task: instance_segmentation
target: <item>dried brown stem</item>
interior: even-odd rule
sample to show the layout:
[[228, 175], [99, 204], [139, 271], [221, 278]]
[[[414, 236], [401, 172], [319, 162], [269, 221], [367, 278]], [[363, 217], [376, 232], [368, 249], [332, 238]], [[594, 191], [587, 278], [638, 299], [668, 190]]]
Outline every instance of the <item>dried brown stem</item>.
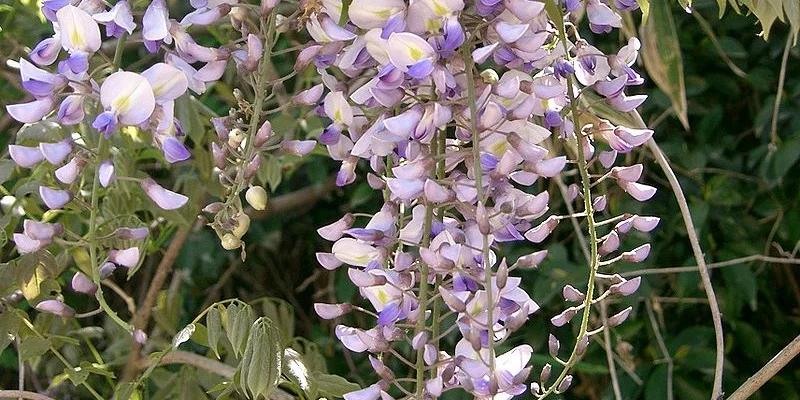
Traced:
[[795, 357], [800, 353], [800, 335], [799, 335], [780, 351], [757, 372], [752, 376], [729, 397], [728, 400], [743, 400], [748, 398], [754, 393]]

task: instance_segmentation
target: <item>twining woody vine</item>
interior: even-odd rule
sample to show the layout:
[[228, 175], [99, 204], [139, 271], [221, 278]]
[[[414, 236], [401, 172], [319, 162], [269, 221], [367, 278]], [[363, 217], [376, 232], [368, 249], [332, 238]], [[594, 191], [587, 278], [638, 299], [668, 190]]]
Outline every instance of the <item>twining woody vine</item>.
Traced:
[[[265, 208], [266, 190], [253, 183], [264, 156], [305, 155], [322, 145], [331, 159], [342, 163], [335, 182], [340, 187], [355, 182], [360, 171], [373, 189], [383, 191], [384, 205], [374, 214], [352, 213], [318, 230], [320, 235], [333, 243], [330, 252], [316, 253], [324, 269], [347, 268], [347, 275], [372, 308], [349, 304], [314, 304], [318, 315], [329, 320], [353, 311], [371, 316], [374, 327], [336, 326], [336, 336], [349, 351], [367, 354], [379, 381], [345, 395], [345, 399], [434, 398], [458, 388], [481, 398], [510, 398], [529, 391], [539, 398], [566, 391], [572, 382], [571, 372], [594, 336], [624, 322], [632, 309], [619, 310], [599, 326], [590, 326], [592, 307], [608, 299], [633, 294], [641, 281], [605, 272], [617, 261], [640, 262], [648, 256], [650, 245], [621, 249], [622, 237], [632, 230], [648, 232], [658, 226], [658, 217], [606, 213], [606, 194], [597, 192], [599, 182], [610, 181], [639, 202], [653, 197], [656, 188], [640, 183], [643, 165], [616, 165], [620, 154], [631, 152], [651, 139], [652, 130], [617, 125], [596, 115], [583, 93], [596, 93], [597, 101], [621, 112], [634, 111], [647, 96], [626, 94], [626, 88], [645, 82], [633, 68], [640, 42], [633, 37], [614, 54], [605, 54], [581, 37], [576, 23], [587, 23], [594, 34], [609, 33], [623, 24], [620, 14], [640, 8], [633, 0], [494, 0], [471, 2], [456, 0], [376, 0], [241, 3], [235, 0], [191, 0], [194, 10], [179, 21], [171, 19], [165, 0], [107, 5], [97, 1], [43, 1], [42, 12], [53, 24], [55, 35], [40, 42], [19, 64], [23, 86], [36, 100], [6, 107], [10, 115], [23, 124], [54, 123], [57, 139], [11, 145], [8, 151], [18, 166], [42, 174], [38, 193], [47, 210], [71, 210], [89, 219], [86, 233], [58, 222], [59, 213], [39, 213], [44, 220], [27, 219], [13, 239], [21, 258], [63, 252], [74, 247], [88, 248], [86, 267], [76, 266], [71, 288], [96, 297], [100, 308], [141, 343], [147, 340], [145, 333], [123, 320], [105, 301], [100, 282], [122, 267], [134, 273], [153, 225], [120, 217], [127, 212], [99, 199], [118, 191], [142, 190], [161, 211], [208, 202], [168, 190], [124, 158], [130, 131], [148, 133], [168, 164], [188, 160], [193, 152], [174, 110], [179, 97], [202, 93], [222, 76], [231, 60], [250, 88], [235, 93], [238, 103], [227, 116], [213, 118], [211, 153], [224, 195], [202, 209], [226, 250], [244, 249], [242, 239], [250, 224], [241, 196], [256, 210]], [[535, 268], [547, 255], [543, 249], [511, 261], [498, 252], [500, 243], [526, 242], [538, 245], [565, 219], [578, 219], [590, 242], [586, 288], [564, 285], [563, 296], [572, 305], [556, 316], [537, 315], [538, 306], [514, 270]], [[565, 351], [551, 334], [548, 349], [554, 363], [533, 375], [528, 363], [535, 349], [525, 343], [505, 351], [504, 342], [530, 318], [549, 318], [553, 326], [578, 325], [574, 347]], [[329, 123], [317, 137], [297, 138], [273, 131], [268, 116], [289, 107], [313, 106]], [[294, 71], [278, 79], [270, 56], [281, 32], [304, 27], [313, 40], [299, 47]], [[139, 72], [120, 70], [125, 41], [141, 25], [141, 44], [164, 59]], [[216, 48], [196, 44], [188, 30], [214, 24], [230, 24], [242, 37]], [[312, 67], [322, 82], [286, 99], [274, 88]], [[36, 309], [68, 318], [76, 312], [57, 295], [37, 298]], [[547, 179], [575, 180], [562, 198], [542, 190]], [[580, 211], [564, 216], [551, 213], [549, 204], [556, 200], [578, 204]], [[118, 46], [113, 60], [101, 53], [101, 25]], [[406, 366], [406, 371], [391, 370], [388, 364]]]

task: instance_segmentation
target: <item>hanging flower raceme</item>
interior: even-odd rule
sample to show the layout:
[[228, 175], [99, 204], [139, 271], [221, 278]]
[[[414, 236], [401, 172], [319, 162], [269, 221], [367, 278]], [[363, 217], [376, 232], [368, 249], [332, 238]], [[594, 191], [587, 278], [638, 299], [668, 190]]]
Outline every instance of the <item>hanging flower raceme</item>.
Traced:
[[[330, 253], [317, 253], [320, 264], [327, 270], [349, 266], [348, 276], [371, 305], [377, 327], [366, 329], [337, 326], [336, 334], [348, 350], [379, 353], [403, 338], [411, 342], [425, 370], [436, 368], [443, 374], [410, 388], [396, 380], [384, 362], [371, 362], [382, 382], [345, 397], [370, 399], [388, 395], [386, 384], [401, 386], [416, 396], [437, 397], [447, 390], [461, 388], [480, 398], [509, 398], [526, 392], [532, 347], [522, 346], [500, 355], [495, 348], [539, 309], [520, 278], [508, 275], [512, 269], [495, 252], [497, 242], [543, 243], [567, 216], [550, 214], [549, 193], [531, 193], [523, 188], [599, 157], [602, 168], [611, 168], [616, 152], [628, 152], [645, 143], [653, 132], [602, 123], [593, 125], [579, 122], [570, 111], [582, 90], [594, 90], [620, 111], [631, 111], [644, 101], [644, 96], [626, 96], [625, 87], [643, 83], [633, 68], [639, 41], [632, 40], [615, 55], [607, 56], [582, 39], [559, 38], [558, 25], [543, 2], [524, 0], [475, 2], [475, 7], [458, 0], [423, 0], [411, 2], [353, 0], [341, 26], [342, 7], [325, 1], [319, 13], [312, 15], [306, 28], [317, 43], [302, 52], [295, 67], [298, 71], [313, 63], [329, 91], [319, 110], [332, 121], [318, 138], [334, 160], [342, 161], [336, 185], [345, 186], [357, 180], [359, 158], [369, 163], [368, 184], [384, 193], [385, 204], [364, 226], [350, 215], [319, 230], [321, 237], [334, 242]], [[622, 25], [618, 9], [636, 9], [633, 5], [616, 6], [596, 1], [585, 3], [591, 29], [602, 33]], [[599, 239], [604, 264], [617, 260], [642, 261], [650, 247], [624, 251], [620, 228]], [[636, 169], [609, 172], [622, 189], [641, 201], [653, 195], [649, 186], [641, 184]], [[452, 352], [445, 349], [448, 340], [427, 335], [445, 317], [456, 324], [460, 338]], [[355, 309], [349, 306], [319, 304], [314, 306], [323, 318], [335, 318]], [[547, 251], [535, 251], [518, 259], [513, 268], [532, 268], [541, 262]], [[605, 209], [606, 195], [587, 199], [595, 214]], [[557, 6], [562, 13], [579, 11], [581, 2], [569, 1]], [[506, 71], [501, 74], [480, 66], [489, 59]], [[576, 307], [556, 321], [563, 325], [581, 310]], [[340, 68], [349, 80], [339, 80], [327, 69]], [[556, 382], [559, 391], [566, 390], [572, 378]], [[583, 151], [563, 153], [563, 148], [577, 146]], [[611, 150], [596, 151], [595, 146], [609, 146]], [[646, 229], [654, 227], [649, 221], [639, 223]], [[593, 112], [577, 103], [581, 113]], [[430, 316], [434, 309], [443, 314]]]

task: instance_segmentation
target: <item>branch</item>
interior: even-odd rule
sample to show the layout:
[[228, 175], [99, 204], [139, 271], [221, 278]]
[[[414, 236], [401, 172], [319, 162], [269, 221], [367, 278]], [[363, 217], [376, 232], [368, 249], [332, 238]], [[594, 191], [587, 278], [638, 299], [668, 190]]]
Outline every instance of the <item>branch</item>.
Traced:
[[[741, 264], [753, 261], [760, 261], [769, 263], [784, 264], [791, 264], [800, 265], [800, 259], [773, 257], [758, 254], [714, 263], [706, 264], [706, 268], [712, 269]], [[620, 273], [621, 277], [627, 277], [654, 274], [665, 274], [691, 272], [697, 271], [698, 266], [685, 266], [683, 267], [655, 268], [638, 270]]]
[[757, 372], [752, 376], [729, 397], [728, 400], [744, 400], [748, 398], [754, 393], [786, 365], [790, 361], [800, 353], [800, 335], [799, 335], [780, 351]]
[[[704, 257], [693, 221], [689, 207], [679, 182], [666, 157], [654, 140], [650, 139], [647, 144], [667, 178], [680, 208], [681, 212], [700, 275], [703, 286], [709, 302], [715, 334], [716, 349], [714, 379], [711, 400], [721, 399], [722, 395], [722, 378], [724, 358], [724, 340], [720, 309], [715, 295], [708, 268], [705, 262]], [[639, 115], [635, 113], [642, 127], [646, 126]]]
[[[133, 326], [137, 329], [145, 330], [149, 321], [157, 296], [173, 265], [181, 249], [187, 238], [191, 228], [186, 227], [178, 230], [159, 264], [151, 282], [142, 305], [138, 310], [133, 319]], [[131, 350], [128, 361], [123, 371], [122, 377], [123, 381], [129, 381], [134, 377], [141, 344], [134, 340], [132, 344]]]
[[41, 394], [39, 394], [34, 392], [19, 390], [0, 390], [0, 399], [16, 399], [41, 400], [56, 400], [52, 398]]

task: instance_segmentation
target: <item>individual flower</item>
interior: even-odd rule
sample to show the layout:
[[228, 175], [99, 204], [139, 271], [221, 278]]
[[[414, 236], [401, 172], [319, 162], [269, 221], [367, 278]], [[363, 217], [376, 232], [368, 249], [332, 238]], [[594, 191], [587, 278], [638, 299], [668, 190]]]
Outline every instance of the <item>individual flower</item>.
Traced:
[[89, 64], [88, 60], [89, 56], [100, 49], [101, 41], [100, 32], [97, 24], [87, 12], [75, 6], [69, 4], [59, 9], [56, 15], [58, 24], [60, 31], [60, 35], [62, 47], [69, 52], [69, 56], [66, 61], [66, 64], [72, 72], [79, 74], [87, 71]]
[[92, 126], [108, 138], [116, 130], [117, 124], [132, 125], [137, 125], [147, 120], [155, 109], [155, 97], [152, 87], [146, 78], [139, 74], [125, 71], [120, 71], [112, 74], [104, 81], [100, 89], [100, 100], [106, 111], [97, 116]]
[[133, 18], [130, 5], [127, 0], [120, 0], [108, 11], [95, 14], [91, 17], [96, 21], [106, 26], [106, 36], [120, 38], [126, 31], [130, 36], [136, 27]]
[[150, 178], [146, 178], [141, 183], [142, 188], [151, 200], [162, 209], [167, 210], [175, 210], [185, 205], [188, 201], [188, 197], [168, 190], [159, 185], [153, 180]]

